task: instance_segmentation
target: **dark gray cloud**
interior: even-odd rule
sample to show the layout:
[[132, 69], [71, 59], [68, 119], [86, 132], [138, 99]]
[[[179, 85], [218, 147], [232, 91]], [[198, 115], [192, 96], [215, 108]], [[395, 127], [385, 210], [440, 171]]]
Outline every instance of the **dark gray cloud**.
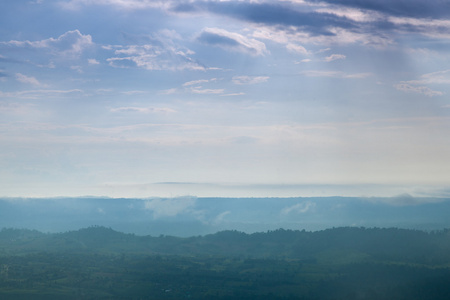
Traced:
[[[306, 0], [313, 4], [321, 2], [321, 6], [308, 6], [285, 2], [280, 3], [262, 2], [258, 3], [239, 1], [199, 1], [179, 3], [172, 7], [172, 11], [177, 12], [190, 13], [204, 11], [236, 19], [241, 21], [270, 26], [281, 30], [294, 32], [299, 31], [306, 32], [313, 36], [332, 36], [336, 34], [334, 28], [340, 28], [349, 31], [362, 34], [370, 34], [371, 36], [384, 38], [394, 31], [413, 32], [426, 35], [435, 34], [448, 34], [448, 26], [432, 24], [419, 24], [404, 22], [400, 23], [394, 20], [389, 19], [390, 16], [402, 17], [421, 18], [426, 21], [445, 18], [450, 16], [450, 0], [427, 1], [423, 0], [401, 0], [397, 1], [383, 0], [369, 0], [365, 1], [355, 0]], [[369, 11], [367, 17], [359, 19], [340, 13], [334, 13], [333, 9], [342, 7]], [[234, 41], [205, 35], [201, 38], [208, 43], [230, 43]], [[372, 18], [368, 17], [371, 10], [380, 13]], [[328, 10], [324, 9], [323, 3], [329, 3]]]
[[385, 14], [396, 16], [419, 18], [446, 18], [450, 16], [450, 0], [369, 0], [363, 0], [365, 1], [357, 0], [307, 0], [311, 3], [326, 3], [345, 6], [355, 8], [373, 10]]
[[326, 13], [308, 12], [299, 11], [296, 6], [285, 4], [258, 3], [236, 2], [217, 2], [200, 2], [187, 4], [185, 3], [174, 6], [172, 10], [176, 12], [208, 11], [219, 15], [223, 15], [244, 21], [272, 26], [281, 26], [286, 27], [291, 26], [299, 28], [308, 32], [314, 35], [334, 35], [326, 28], [332, 26], [349, 29], [356, 28], [355, 22], [347, 18]]

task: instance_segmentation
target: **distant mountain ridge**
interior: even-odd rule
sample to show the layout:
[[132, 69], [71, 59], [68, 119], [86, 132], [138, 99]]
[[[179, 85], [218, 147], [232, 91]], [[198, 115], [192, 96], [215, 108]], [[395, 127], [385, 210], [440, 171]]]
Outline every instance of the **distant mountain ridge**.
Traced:
[[251, 233], [282, 228], [296, 230], [322, 230], [333, 227], [394, 227], [408, 229], [435, 230], [450, 227], [450, 198], [415, 198], [408, 195], [401, 195], [396, 197], [386, 198], [330, 197], [259, 198], [199, 198], [195, 197], [157, 198], [138, 199], [134, 198], [83, 197], [77, 198], [0, 198], [0, 228], [21, 228], [34, 229], [44, 232], [63, 232], [91, 226], [95, 224], [128, 233], [143, 235], [168, 235], [184, 237], [209, 234], [225, 230], [235, 230]]

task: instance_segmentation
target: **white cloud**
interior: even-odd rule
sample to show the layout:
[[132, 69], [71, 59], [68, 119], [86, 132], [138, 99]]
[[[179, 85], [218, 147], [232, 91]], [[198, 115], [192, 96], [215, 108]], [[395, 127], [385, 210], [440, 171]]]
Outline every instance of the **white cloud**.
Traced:
[[415, 31], [423, 35], [436, 38], [442, 38], [446, 39], [450, 38], [450, 34], [448, 33], [450, 29], [450, 20], [437, 19], [427, 18], [419, 18], [397, 17], [389, 17], [388, 21], [396, 25], [400, 28], [402, 26], [408, 30], [412, 27], [415, 27]]
[[310, 59], [304, 59], [298, 62], [295, 62], [295, 64], [306, 63], [313, 61]]
[[178, 197], [180, 198], [162, 199], [158, 198], [149, 200], [145, 202], [145, 209], [152, 211], [155, 218], [164, 217], [173, 217], [181, 214], [188, 213], [192, 213], [196, 212], [192, 209], [196, 206], [196, 198], [192, 197]]
[[248, 38], [238, 33], [228, 31], [224, 29], [216, 28], [205, 28], [201, 33], [198, 40], [206, 44], [223, 48], [231, 50], [236, 51], [247, 53], [257, 56], [264, 55], [269, 53], [264, 43], [255, 39]]
[[45, 89], [41, 89], [39, 90], [27, 90], [16, 92], [12, 92], [2, 93], [0, 90], [0, 97], [4, 97], [28, 99], [37, 99], [51, 97], [66, 95], [80, 94], [84, 91], [79, 89], [63, 90], [55, 90]]
[[206, 68], [188, 56], [193, 53], [187, 50], [183, 50], [173, 45], [167, 44], [162, 39], [160, 45], [153, 45], [149, 44], [145, 45], [115, 46], [116, 50], [113, 52], [117, 57], [108, 58], [107, 60], [111, 66], [124, 68], [135, 67], [143, 68], [149, 70], [169, 70], [173, 71], [178, 70], [204, 70]]
[[20, 73], [16, 73], [16, 79], [20, 82], [37, 86], [39, 86], [42, 84], [34, 77], [27, 76], [25, 75]]
[[345, 55], [339, 54], [333, 54], [329, 56], [324, 59], [324, 61], [329, 62], [336, 60], [345, 59], [346, 57]]
[[221, 213], [215, 217], [212, 223], [216, 225], [221, 223], [223, 222], [225, 217], [230, 214], [232, 213], [230, 211], [226, 211]]
[[83, 70], [81, 66], [72, 66], [69, 68], [75, 71], [76, 71], [81, 74], [83, 73]]
[[450, 84], [450, 70], [444, 70], [421, 75], [419, 79], [415, 80], [403, 81], [393, 86], [400, 91], [409, 92], [423, 94], [429, 97], [440, 96], [444, 94], [443, 92], [433, 90], [425, 85], [434, 84], [442, 84], [446, 85]]
[[200, 86], [196, 87], [193, 87], [189, 90], [193, 93], [198, 94], [220, 94], [224, 93], [224, 89], [202, 89], [202, 87]]
[[61, 6], [67, 9], [78, 9], [82, 6], [95, 5], [100, 5], [111, 6], [123, 9], [127, 9], [132, 10], [150, 8], [168, 8], [172, 1], [150, 0], [71, 0], [66, 2], [60, 2]]
[[443, 93], [439, 91], [435, 91], [429, 88], [429, 87], [413, 85], [406, 83], [400, 83], [393, 86], [398, 90], [405, 92], [409, 92], [423, 94], [429, 97], [438, 96], [444, 95], [443, 94]]
[[307, 49], [302, 46], [295, 44], [290, 43], [286, 45], [286, 48], [290, 51], [296, 53], [304, 54], [308, 54], [308, 53]]
[[324, 8], [320, 8], [315, 11], [320, 13], [333, 14], [340, 17], [344, 17], [351, 20], [358, 22], [374, 22], [379, 20], [384, 17], [378, 13], [374, 11], [365, 11], [358, 9], [351, 8], [335, 7], [328, 7]]
[[[292, 44], [303, 44], [310, 45], [312, 44], [326, 46], [335, 45], [358, 44], [381, 48], [394, 43], [393, 39], [386, 35], [377, 35], [370, 32], [357, 32], [338, 27], [329, 27], [328, 29], [333, 35], [312, 35], [306, 32], [302, 31], [278, 28], [267, 26], [259, 26], [257, 30], [253, 34], [254, 38], [267, 39], [273, 42], [287, 45]], [[327, 48], [319, 52], [327, 51], [331, 49]]]
[[48, 51], [52, 54], [56, 56], [69, 56], [76, 57], [80, 55], [85, 49], [93, 45], [92, 38], [90, 35], [84, 35], [78, 30], [73, 30], [65, 33], [61, 35], [57, 38], [50, 38], [42, 40], [36, 41], [21, 41], [13, 40], [6, 42], [0, 42], [0, 46], [12, 48], [18, 48], [39, 49]]
[[289, 207], [282, 209], [281, 214], [286, 215], [292, 213], [292, 212], [297, 213], [306, 213], [309, 211], [313, 210], [316, 206], [315, 202], [307, 201], [305, 202], [299, 203]]
[[361, 79], [366, 78], [372, 75], [371, 73], [355, 73], [351, 74], [343, 72], [335, 71], [323, 71], [311, 70], [309, 71], [305, 71], [300, 74], [303, 74], [309, 77], [325, 77], [340, 78], [357, 79]]
[[98, 65], [101, 63], [95, 59], [88, 59], [88, 63], [91, 65]]
[[450, 70], [442, 70], [444, 71], [440, 71], [424, 74], [422, 75], [419, 80], [404, 81], [406, 82], [404, 83], [415, 84], [450, 84]]
[[260, 83], [267, 82], [269, 78], [268, 76], [235, 76], [232, 78], [232, 82], [239, 85], [255, 84]]
[[320, 53], [327, 52], [331, 50], [331, 48], [323, 48], [325, 49], [321, 49], [316, 52], [316, 53]]
[[223, 96], [238, 96], [245, 95], [245, 93], [241, 92], [237, 92], [239, 93], [232, 93], [220, 95]]
[[176, 111], [170, 108], [147, 107], [119, 107], [117, 108], [113, 108], [109, 111], [114, 112], [129, 112], [148, 113], [172, 113], [176, 112]]
[[175, 93], [179, 90], [176, 88], [170, 88], [172, 89], [168, 89], [159, 91], [159, 94], [166, 95], [176, 94]]
[[203, 80], [196, 80], [187, 82], [182, 85], [184, 86], [188, 86], [195, 85], [203, 83], [206, 83], [210, 81], [210, 80], [205, 79]]

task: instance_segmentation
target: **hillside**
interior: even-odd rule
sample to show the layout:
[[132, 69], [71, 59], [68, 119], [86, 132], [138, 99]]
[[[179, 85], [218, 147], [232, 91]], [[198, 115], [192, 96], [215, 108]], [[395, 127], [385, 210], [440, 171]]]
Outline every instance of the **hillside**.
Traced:
[[424, 264], [441, 265], [450, 263], [450, 230], [427, 232], [417, 230], [343, 227], [314, 232], [289, 230], [280, 229], [261, 233], [248, 234], [236, 231], [224, 231], [209, 235], [184, 238], [160, 235], [159, 237], [147, 236], [140, 236], [118, 232], [110, 228], [94, 226], [87, 228], [63, 233], [47, 234], [29, 230], [7, 229], [0, 230], [0, 249], [3, 254], [13, 254], [39, 252], [59, 252], [112, 254], [173, 255], [196, 256], [200, 255], [233, 256], [237, 257], [307, 259], [350, 259], [350, 257], [367, 260], [388, 260]]
[[363, 228], [345, 227], [313, 232], [278, 229], [273, 231], [249, 234], [236, 231], [224, 231], [213, 234], [186, 238], [167, 236], [140, 236], [118, 232], [110, 228], [95, 226], [73, 231], [58, 233], [44, 233], [23, 229], [4, 229], [0, 231], [0, 299], [167, 299], [334, 299], [379, 299], [438, 300], [450, 299], [450, 230], [429, 232], [391, 228]]

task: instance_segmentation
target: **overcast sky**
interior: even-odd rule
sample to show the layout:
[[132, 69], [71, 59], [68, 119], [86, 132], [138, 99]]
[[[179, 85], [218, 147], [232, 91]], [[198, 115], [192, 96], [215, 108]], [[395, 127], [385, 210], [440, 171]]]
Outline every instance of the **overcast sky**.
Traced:
[[[369, 196], [401, 192], [419, 193], [420, 189], [434, 187], [444, 192], [450, 178], [450, 1], [408, 0], [278, 0], [203, 1], [99, 0], [17, 0], [0, 2], [0, 196], [56, 196], [103, 195], [115, 197], [179, 196], [188, 194], [198, 196], [290, 196], [337, 194], [348, 195], [350, 190]], [[388, 186], [402, 187], [391, 191]]]

